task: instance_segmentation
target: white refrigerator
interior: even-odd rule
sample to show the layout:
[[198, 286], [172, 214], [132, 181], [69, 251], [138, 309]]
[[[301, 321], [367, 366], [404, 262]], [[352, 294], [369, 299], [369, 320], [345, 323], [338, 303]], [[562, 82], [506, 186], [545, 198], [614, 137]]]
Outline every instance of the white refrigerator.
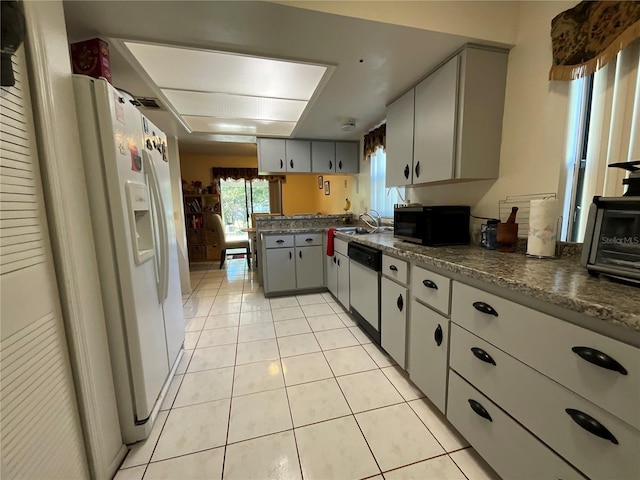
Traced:
[[148, 436], [181, 356], [185, 334], [167, 151], [166, 136], [139, 112], [128, 95], [113, 88], [106, 80], [76, 75], [73, 80], [87, 187], [99, 270], [108, 339], [121, 427], [125, 443], [134, 443]]

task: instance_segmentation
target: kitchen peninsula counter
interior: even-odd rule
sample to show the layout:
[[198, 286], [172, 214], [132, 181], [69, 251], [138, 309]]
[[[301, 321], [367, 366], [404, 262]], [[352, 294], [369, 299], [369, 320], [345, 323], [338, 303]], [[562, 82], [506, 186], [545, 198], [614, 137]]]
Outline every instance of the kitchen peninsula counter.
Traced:
[[578, 255], [548, 259], [540, 259], [528, 257], [522, 253], [505, 253], [474, 246], [426, 247], [398, 240], [390, 233], [362, 235], [350, 235], [337, 232], [335, 237], [348, 241], [354, 241], [379, 249], [384, 252], [433, 269], [454, 279], [483, 289], [552, 315], [561, 317], [573, 323], [604, 334], [630, 344], [640, 346], [640, 288], [613, 281], [605, 277], [595, 278], [590, 276], [580, 262]]

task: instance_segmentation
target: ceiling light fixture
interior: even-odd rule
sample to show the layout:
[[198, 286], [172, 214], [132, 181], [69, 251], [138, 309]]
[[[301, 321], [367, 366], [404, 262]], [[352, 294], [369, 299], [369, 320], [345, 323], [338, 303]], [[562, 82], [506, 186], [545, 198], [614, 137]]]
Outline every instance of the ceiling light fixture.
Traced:
[[356, 127], [356, 120], [353, 118], [350, 118], [343, 120], [341, 124], [340, 123], [340, 128], [344, 131], [353, 131]]
[[[335, 68], [326, 65], [298, 62], [217, 51], [124, 41], [125, 45], [132, 56], [156, 85], [178, 119], [193, 132], [279, 136], [290, 136], [297, 123], [309, 107], [309, 101], [317, 95], [320, 86], [324, 85]], [[229, 128], [232, 122], [236, 128]]]

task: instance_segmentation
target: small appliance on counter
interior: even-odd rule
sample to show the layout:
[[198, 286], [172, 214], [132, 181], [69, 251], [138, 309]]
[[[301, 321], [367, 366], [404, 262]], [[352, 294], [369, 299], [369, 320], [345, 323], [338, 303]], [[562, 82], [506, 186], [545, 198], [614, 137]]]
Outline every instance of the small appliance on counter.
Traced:
[[595, 196], [589, 211], [582, 253], [581, 263], [592, 275], [605, 274], [611, 277], [631, 282], [640, 285], [640, 167], [640, 161], [633, 161], [613, 164], [608, 166], [621, 168], [631, 171], [630, 177], [622, 182], [629, 187], [623, 197], [605, 197]]
[[470, 222], [470, 206], [427, 206], [412, 204], [407, 206], [396, 205], [394, 209], [394, 238], [426, 246], [463, 245], [469, 244], [470, 240], [469, 226]]

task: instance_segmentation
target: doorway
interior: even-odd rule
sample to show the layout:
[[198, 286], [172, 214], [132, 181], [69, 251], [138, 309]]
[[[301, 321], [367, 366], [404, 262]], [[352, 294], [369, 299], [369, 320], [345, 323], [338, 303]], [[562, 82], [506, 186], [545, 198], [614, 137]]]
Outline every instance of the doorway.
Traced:
[[248, 239], [247, 232], [241, 230], [246, 229], [250, 226], [251, 213], [268, 213], [270, 210], [269, 181], [261, 179], [246, 180], [248, 179], [227, 179], [220, 181], [223, 225], [224, 225], [226, 238], [230, 240]]

